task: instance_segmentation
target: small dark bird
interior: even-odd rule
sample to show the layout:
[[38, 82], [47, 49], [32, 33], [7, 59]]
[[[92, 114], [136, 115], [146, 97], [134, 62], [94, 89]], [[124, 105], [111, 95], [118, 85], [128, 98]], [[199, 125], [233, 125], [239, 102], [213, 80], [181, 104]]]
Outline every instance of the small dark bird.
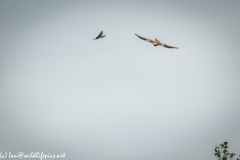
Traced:
[[103, 32], [102, 30], [99, 35], [94, 39], [92, 40], [96, 40], [100, 38], [103, 38], [107, 35], [103, 35], [102, 36]]
[[136, 34], [135, 35], [137, 36], [141, 39], [146, 41], [149, 42], [153, 43], [153, 44], [155, 47], [159, 45], [163, 47], [169, 48], [173, 48], [178, 49], [180, 48], [176, 47], [169, 46], [160, 42], [160, 41], [155, 38], [155, 41], [153, 41], [153, 40], [142, 37]]

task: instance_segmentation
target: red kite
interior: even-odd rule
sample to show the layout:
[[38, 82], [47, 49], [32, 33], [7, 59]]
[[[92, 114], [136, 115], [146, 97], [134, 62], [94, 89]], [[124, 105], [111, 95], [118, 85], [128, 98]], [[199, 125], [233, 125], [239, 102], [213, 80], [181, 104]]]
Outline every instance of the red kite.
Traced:
[[102, 30], [99, 35], [94, 39], [92, 40], [96, 40], [100, 38], [103, 38], [107, 35], [103, 35], [102, 36], [103, 32]]
[[154, 46], [158, 46], [159, 45], [163, 47], [169, 48], [173, 48], [178, 49], [178, 47], [175, 47], [169, 46], [160, 42], [160, 41], [155, 38], [155, 41], [153, 41], [153, 40], [142, 37], [136, 34], [135, 35], [137, 36], [141, 39], [146, 41], [149, 42], [153, 43]]

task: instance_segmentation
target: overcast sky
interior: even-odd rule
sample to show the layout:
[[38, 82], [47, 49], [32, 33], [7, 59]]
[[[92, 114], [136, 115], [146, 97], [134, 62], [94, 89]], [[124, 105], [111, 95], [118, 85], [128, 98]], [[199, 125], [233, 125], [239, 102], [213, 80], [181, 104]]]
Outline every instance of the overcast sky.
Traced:
[[[229, 141], [229, 150], [240, 155], [240, 53], [239, 49], [240, 35], [240, 1], [210, 0], [193, 1], [189, 0], [127, 1], [100, 1], [20, 0], [0, 0], [0, 128], [0, 152], [41, 152], [53, 154], [66, 153], [66, 160], [191, 160], [208, 160], [217, 159], [214, 155], [214, 147], [225, 141]], [[150, 39], [156, 38], [162, 42], [180, 49], [157, 47], [136, 37], [135, 33]], [[106, 37], [96, 41], [92, 40], [103, 30]]]

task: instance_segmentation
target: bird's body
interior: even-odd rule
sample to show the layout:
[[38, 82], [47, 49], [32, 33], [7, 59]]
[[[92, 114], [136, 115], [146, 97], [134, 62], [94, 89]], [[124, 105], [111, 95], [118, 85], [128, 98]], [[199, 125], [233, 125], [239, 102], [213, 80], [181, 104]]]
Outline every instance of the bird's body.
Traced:
[[103, 38], [107, 35], [103, 35], [102, 36], [103, 32], [102, 30], [99, 35], [94, 39], [92, 40], [96, 40], [100, 38]]
[[154, 42], [153, 40], [142, 37], [136, 34], [135, 35], [137, 36], [141, 39], [147, 41], [147, 42], [151, 42], [154, 46], [158, 46], [159, 45], [163, 47], [169, 48], [173, 48], [178, 49], [178, 47], [174, 47], [161, 43], [158, 39], [157, 41], [156, 37]]

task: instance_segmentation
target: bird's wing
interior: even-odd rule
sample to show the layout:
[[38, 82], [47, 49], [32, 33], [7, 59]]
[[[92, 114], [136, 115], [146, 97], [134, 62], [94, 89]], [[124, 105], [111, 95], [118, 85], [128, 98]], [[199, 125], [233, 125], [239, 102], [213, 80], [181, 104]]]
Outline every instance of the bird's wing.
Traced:
[[149, 42], [154, 43], [154, 41], [153, 40], [142, 37], [136, 34], [135, 35], [137, 36], [141, 39], [146, 41]]
[[168, 48], [174, 48], [178, 49], [178, 47], [173, 47], [162, 43], [158, 40], [155, 38], [155, 40], [160, 46]]
[[94, 39], [96, 39], [100, 38], [103, 33], [103, 31], [101, 31], [99, 35]]
[[178, 47], [174, 47], [164, 44], [163, 43], [163, 47], [170, 48], [180, 49]]

